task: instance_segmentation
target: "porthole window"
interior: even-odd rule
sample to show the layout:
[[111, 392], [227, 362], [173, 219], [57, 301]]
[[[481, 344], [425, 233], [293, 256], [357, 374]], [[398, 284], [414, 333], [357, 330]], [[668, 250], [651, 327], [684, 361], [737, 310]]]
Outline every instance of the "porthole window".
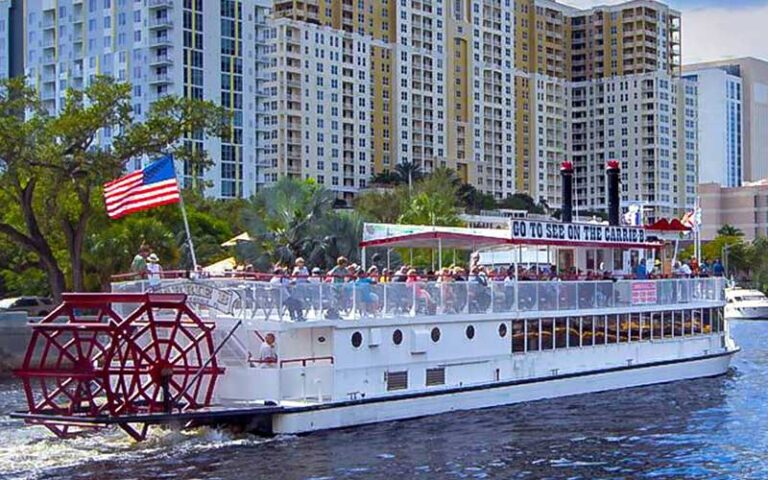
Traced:
[[473, 325], [469, 325], [468, 327], [467, 325], [465, 332], [467, 339], [473, 339], [475, 335], [475, 328]]
[[317, 340], [318, 342], [319, 343], [325, 343], [326, 339], [324, 336], [320, 336], [320, 338], [319, 336]]
[[431, 337], [432, 341], [436, 343], [440, 340], [441, 334], [440, 329], [436, 327], [434, 327], [431, 331]]
[[392, 336], [392, 340], [395, 345], [399, 345], [402, 343], [403, 339], [403, 334], [401, 330], [397, 329], [393, 332]]
[[351, 340], [352, 346], [356, 348], [360, 347], [362, 343], [363, 338], [361, 333], [359, 332], [354, 332], [352, 335]]
[[507, 334], [507, 327], [505, 323], [501, 323], [499, 326], [498, 331], [500, 337], [504, 338]]

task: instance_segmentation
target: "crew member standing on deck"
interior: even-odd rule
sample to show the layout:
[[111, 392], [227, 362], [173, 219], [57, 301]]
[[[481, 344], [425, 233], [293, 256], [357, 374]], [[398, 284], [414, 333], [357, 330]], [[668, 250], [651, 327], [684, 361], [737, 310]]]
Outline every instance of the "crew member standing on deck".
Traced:
[[273, 368], [277, 366], [277, 361], [278, 359], [276, 347], [276, 339], [274, 333], [268, 333], [265, 337], [260, 348], [258, 361], [262, 367]]

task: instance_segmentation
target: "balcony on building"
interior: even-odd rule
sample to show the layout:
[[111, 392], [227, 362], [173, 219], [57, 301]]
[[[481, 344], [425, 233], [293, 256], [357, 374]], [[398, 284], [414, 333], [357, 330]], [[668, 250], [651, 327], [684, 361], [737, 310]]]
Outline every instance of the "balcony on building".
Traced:
[[166, 16], [159, 16], [150, 18], [148, 22], [148, 26], [150, 30], [158, 29], [173, 28], [173, 21]]

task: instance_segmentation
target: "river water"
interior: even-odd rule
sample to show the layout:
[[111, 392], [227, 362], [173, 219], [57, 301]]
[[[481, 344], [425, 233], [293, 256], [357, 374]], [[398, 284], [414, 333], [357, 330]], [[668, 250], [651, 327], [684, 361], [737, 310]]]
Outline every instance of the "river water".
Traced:
[[[207, 429], [184, 433], [156, 430], [148, 441], [136, 445], [117, 432], [104, 432], [84, 438], [62, 441], [38, 427], [25, 427], [18, 421], [0, 416], [0, 478], [23, 479], [231, 479], [383, 479], [440, 478], [603, 479], [666, 478], [768, 479], [768, 322], [733, 323], [730, 330], [743, 351], [735, 357], [732, 371], [726, 376], [460, 413], [294, 437], [260, 438]], [[15, 382], [0, 383], [0, 413], [22, 408], [22, 396]]]

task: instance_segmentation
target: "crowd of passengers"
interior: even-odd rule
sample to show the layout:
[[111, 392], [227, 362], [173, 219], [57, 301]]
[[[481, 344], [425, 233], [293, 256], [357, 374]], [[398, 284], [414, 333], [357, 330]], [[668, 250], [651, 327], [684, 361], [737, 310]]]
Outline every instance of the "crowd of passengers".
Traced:
[[[487, 268], [479, 264], [479, 255], [472, 255], [468, 269], [454, 265], [436, 271], [419, 272], [409, 265], [404, 265], [392, 272], [385, 268], [381, 270], [375, 265], [365, 269], [349, 261], [344, 257], [338, 257], [335, 267], [326, 272], [317, 268], [309, 269], [302, 258], [297, 259], [292, 270], [284, 265], [276, 265], [269, 280], [275, 291], [282, 293], [281, 302], [294, 320], [303, 321], [305, 310], [325, 311], [325, 318], [338, 318], [354, 309], [362, 315], [374, 315], [381, 310], [383, 300], [377, 285], [388, 284], [402, 284], [408, 288], [388, 288], [388, 310], [414, 311], [424, 314], [435, 314], [439, 303], [442, 313], [457, 313], [467, 311], [471, 313], [486, 312], [494, 300], [489, 288], [492, 284], [498, 286], [494, 307], [510, 310], [515, 302], [514, 281], [615, 280], [610, 272], [581, 272], [574, 269], [558, 272], [555, 267], [547, 265], [501, 269]], [[607, 305], [610, 289], [583, 290], [577, 299], [567, 299], [568, 292], [560, 292], [554, 287], [550, 293], [546, 288], [536, 296], [517, 296], [519, 308], [533, 308], [536, 302], [540, 308], [553, 308], [558, 303], [574, 302], [586, 306]], [[723, 276], [722, 265], [717, 261], [700, 265], [692, 259], [676, 266], [675, 278], [716, 275]], [[639, 279], [670, 278], [661, 274], [661, 266], [658, 262], [649, 272], [643, 259], [633, 269], [633, 273], [622, 277]], [[335, 284], [322, 299], [318, 289], [301, 287], [321, 283]]]

